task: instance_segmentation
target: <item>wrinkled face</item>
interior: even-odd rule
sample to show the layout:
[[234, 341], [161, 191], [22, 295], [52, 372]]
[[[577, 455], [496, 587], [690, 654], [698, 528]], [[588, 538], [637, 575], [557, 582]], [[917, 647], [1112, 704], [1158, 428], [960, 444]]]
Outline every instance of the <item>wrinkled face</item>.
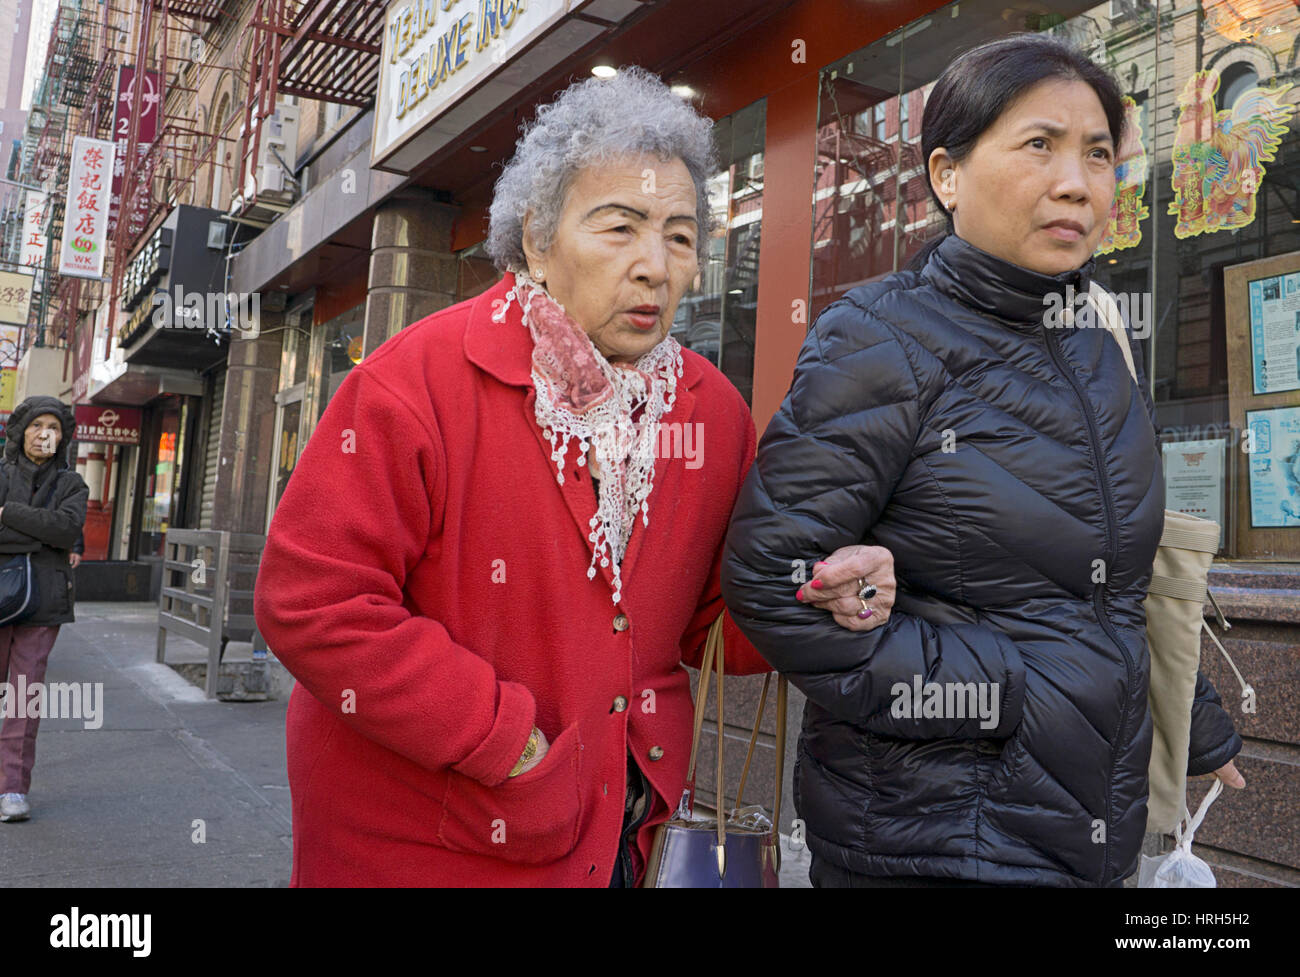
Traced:
[[1054, 78], [1038, 82], [1010, 104], [997, 121], [982, 134], [965, 160], [954, 163], [942, 147], [932, 152], [928, 167], [933, 187], [941, 200], [956, 203], [952, 211], [957, 236], [1004, 260], [1043, 274], [1055, 275], [1078, 268], [1093, 255], [1104, 234], [1115, 192], [1115, 150], [1102, 104], [1093, 88], [1083, 81]]
[[530, 215], [524, 220], [524, 250], [534, 279], [540, 267], [546, 288], [588, 335], [598, 350], [611, 362], [632, 363], [664, 339], [670, 329], [677, 305], [698, 272], [696, 191], [688, 170], [679, 158], [665, 162], [651, 155], [623, 157], [578, 171], [570, 186], [552, 243], [545, 252], [534, 249], [529, 237]]
[[61, 439], [62, 431], [60, 422], [54, 414], [46, 413], [39, 415], [28, 424], [24, 434], [24, 451], [31, 460], [42, 461], [54, 455]]

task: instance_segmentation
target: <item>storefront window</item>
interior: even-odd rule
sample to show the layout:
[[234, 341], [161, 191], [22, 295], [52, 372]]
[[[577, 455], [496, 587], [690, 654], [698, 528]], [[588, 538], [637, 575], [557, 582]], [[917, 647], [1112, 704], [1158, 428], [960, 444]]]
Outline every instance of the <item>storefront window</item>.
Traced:
[[670, 333], [681, 345], [708, 358], [733, 382], [748, 402], [752, 402], [752, 394], [763, 190], [763, 151], [766, 122], [766, 103], [763, 99], [716, 123], [715, 132], [720, 168], [709, 180], [709, 200], [719, 229], [709, 243], [709, 255], [701, 271], [699, 289], [688, 292], [679, 304]]
[[278, 450], [276, 461], [276, 479], [274, 487], [274, 503], [278, 504], [287, 486], [288, 480], [295, 467], [300, 448], [299, 441], [299, 426], [302, 409], [301, 399], [285, 404], [280, 412], [280, 423], [277, 440]]
[[181, 502], [181, 474], [184, 462], [184, 433], [188, 417], [188, 403], [184, 402], [162, 408], [157, 435], [148, 447], [149, 452], [146, 481], [141, 514], [139, 556], [162, 556], [164, 535], [169, 527], [177, 524]]
[[322, 346], [319, 378], [320, 390], [317, 402], [317, 420], [352, 367], [361, 360], [363, 337], [365, 325], [365, 304], [363, 303], [319, 327]]
[[1222, 0], [1183, 4], [1114, 0], [1098, 5], [1064, 2], [1010, 16], [1005, 4], [971, 0], [941, 9], [822, 70], [814, 196], [812, 310], [814, 314], [850, 288], [900, 269], [945, 224], [928, 191], [928, 173], [920, 149], [920, 126], [926, 98], [937, 77], [957, 53], [1017, 30], [1042, 31], [1069, 42], [1112, 71], [1124, 92], [1131, 136], [1117, 153], [1117, 200], [1097, 256], [1098, 278], [1114, 292], [1133, 296], [1150, 330], [1144, 349], [1163, 431], [1228, 430], [1229, 408], [1224, 270], [1247, 262], [1300, 250], [1300, 211], [1297, 207], [1300, 161], [1300, 85], [1296, 85], [1300, 12], [1290, 0], [1260, 0], [1245, 7]]
[[487, 256], [483, 241], [458, 252], [456, 301], [459, 302], [474, 298], [494, 285], [500, 280], [501, 274]]

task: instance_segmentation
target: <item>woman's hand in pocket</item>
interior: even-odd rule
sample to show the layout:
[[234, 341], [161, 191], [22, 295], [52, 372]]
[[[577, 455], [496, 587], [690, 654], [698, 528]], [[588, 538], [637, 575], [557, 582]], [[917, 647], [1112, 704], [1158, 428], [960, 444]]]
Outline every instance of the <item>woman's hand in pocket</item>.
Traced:
[[[852, 545], [839, 548], [824, 561], [815, 564], [813, 578], [799, 589], [796, 598], [829, 612], [837, 623], [848, 630], [869, 631], [887, 622], [894, 603], [896, 588], [893, 555], [887, 548], [867, 545]], [[876, 593], [864, 602], [858, 595], [864, 581], [875, 587]]]
[[538, 735], [538, 744], [536, 752], [531, 760], [524, 764], [519, 770], [520, 775], [532, 769], [541, 763], [549, 748], [549, 744], [545, 735], [540, 728], [535, 727]]
[[453, 771], [449, 773], [438, 830], [438, 842], [449, 849], [522, 864], [546, 864], [571, 853], [578, 842], [583, 811], [582, 742], [576, 722], [565, 728], [531, 764], [528, 769], [492, 787]]

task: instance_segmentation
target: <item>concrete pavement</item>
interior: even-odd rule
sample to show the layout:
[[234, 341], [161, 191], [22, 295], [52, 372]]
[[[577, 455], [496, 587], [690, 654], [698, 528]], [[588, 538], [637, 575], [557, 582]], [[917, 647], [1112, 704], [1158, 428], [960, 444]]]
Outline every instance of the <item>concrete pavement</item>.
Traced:
[[[156, 603], [77, 603], [77, 622], [62, 627], [50, 659], [45, 682], [103, 683], [101, 727], [92, 730], [80, 719], [42, 719], [30, 796], [31, 820], [0, 824], [0, 885], [34, 887], [133, 886], [287, 886], [291, 867], [291, 816], [284, 757], [284, 701], [227, 703], [209, 700], [167, 666], [155, 664]], [[202, 649], [185, 639], [170, 638], [169, 655], [193, 661]]]

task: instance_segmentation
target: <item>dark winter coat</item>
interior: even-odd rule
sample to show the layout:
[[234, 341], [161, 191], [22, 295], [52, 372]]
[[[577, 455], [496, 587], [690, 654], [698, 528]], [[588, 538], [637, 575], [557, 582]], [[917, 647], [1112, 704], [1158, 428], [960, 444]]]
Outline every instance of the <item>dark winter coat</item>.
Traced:
[[[0, 478], [0, 559], [8, 559], [8, 555], [30, 552], [41, 601], [36, 614], [19, 622], [21, 626], [46, 626], [73, 622], [75, 597], [74, 573], [69, 563], [69, 552], [80, 549], [79, 543], [86, 514], [88, 487], [76, 471], [75, 417], [72, 407], [50, 396], [32, 396], [17, 406], [8, 420]], [[30, 460], [23, 451], [25, 430], [33, 419], [44, 413], [52, 413], [61, 420], [62, 436], [54, 456], [38, 465]]]
[[[796, 804], [815, 854], [857, 873], [882, 876], [928, 876], [1048, 886], [1111, 886], [1135, 870], [1145, 826], [1152, 729], [1147, 703], [1149, 668], [1143, 604], [1163, 523], [1164, 489], [1152, 408], [1143, 379], [1135, 387], [1115, 340], [1103, 329], [1044, 325], [1047, 296], [1087, 290], [1094, 261], [1069, 274], [1047, 276], [1019, 268], [950, 235], [919, 272], [901, 272], [852, 290], [821, 313], [803, 345], [791, 390], [766, 432], [732, 518], [723, 565], [723, 595], [735, 619], [761, 653], [808, 695], [796, 772]], [[900, 590], [888, 624], [867, 633], [846, 631], [819, 610], [793, 599], [792, 561], [820, 559], [843, 545], [866, 541], [891, 549]], [[1201, 763], [1221, 765], [1241, 747], [1226, 716], [1210, 702], [1195, 708], [1193, 737]], [[915, 683], [939, 683], [946, 708], [915, 710]], [[970, 717], [968, 693], [979, 689], [998, 705], [996, 723]]]

